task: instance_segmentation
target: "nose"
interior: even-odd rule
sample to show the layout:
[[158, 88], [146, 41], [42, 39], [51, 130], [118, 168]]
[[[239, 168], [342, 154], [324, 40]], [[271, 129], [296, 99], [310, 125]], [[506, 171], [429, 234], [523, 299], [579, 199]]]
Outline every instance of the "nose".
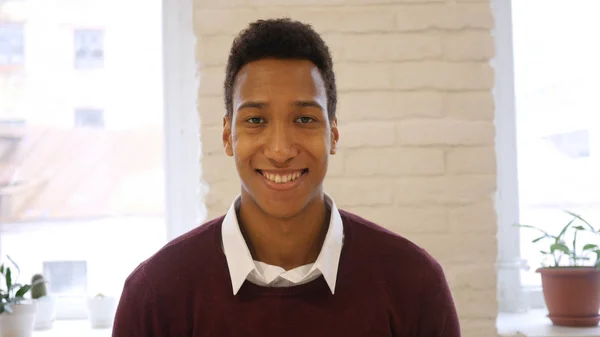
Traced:
[[298, 150], [295, 144], [293, 130], [290, 130], [283, 122], [275, 122], [270, 125], [267, 132], [266, 143], [264, 149], [264, 154], [274, 165], [281, 166], [286, 164], [298, 154]]

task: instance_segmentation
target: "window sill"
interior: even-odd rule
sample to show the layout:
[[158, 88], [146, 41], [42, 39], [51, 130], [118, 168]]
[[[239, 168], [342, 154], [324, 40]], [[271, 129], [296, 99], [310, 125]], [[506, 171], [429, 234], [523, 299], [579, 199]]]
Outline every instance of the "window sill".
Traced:
[[502, 313], [498, 314], [497, 325], [498, 333], [502, 336], [548, 337], [560, 337], [564, 336], [573, 337], [600, 337], [600, 327], [578, 328], [564, 327], [554, 326], [546, 316], [547, 312], [546, 309], [537, 309], [522, 313], [516, 314]]
[[52, 329], [36, 331], [34, 331], [32, 337], [111, 337], [112, 328], [102, 329], [92, 329], [88, 320], [58, 320], [55, 321]]

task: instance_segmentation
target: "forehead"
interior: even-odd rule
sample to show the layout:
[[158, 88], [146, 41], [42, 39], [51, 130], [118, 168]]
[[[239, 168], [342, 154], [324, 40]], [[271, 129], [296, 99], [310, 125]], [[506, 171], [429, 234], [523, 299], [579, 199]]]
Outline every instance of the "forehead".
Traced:
[[280, 97], [288, 95], [299, 95], [313, 97], [325, 94], [323, 79], [317, 67], [311, 62], [307, 60], [294, 60], [264, 59], [251, 62], [242, 67], [237, 75], [234, 90], [234, 99], [245, 97], [273, 95]]

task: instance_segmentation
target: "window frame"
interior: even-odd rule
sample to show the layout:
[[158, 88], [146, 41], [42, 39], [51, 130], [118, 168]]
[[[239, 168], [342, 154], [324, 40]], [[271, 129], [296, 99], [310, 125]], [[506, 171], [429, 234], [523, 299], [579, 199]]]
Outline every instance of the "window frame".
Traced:
[[[195, 62], [195, 40], [193, 32], [193, 0], [162, 0], [162, 61], [164, 137], [165, 206], [165, 243], [179, 236], [203, 223], [206, 217], [206, 208], [204, 204], [204, 189], [201, 184], [200, 155], [200, 133], [199, 116], [196, 105], [198, 83]], [[86, 298], [60, 298], [57, 303], [57, 320], [87, 319]]]
[[492, 9], [495, 23], [495, 27], [493, 32], [496, 55], [492, 62], [495, 72], [495, 83], [494, 87], [496, 138], [497, 174], [496, 209], [497, 213], [498, 239], [498, 257], [496, 265], [497, 273], [497, 295], [499, 312], [521, 313], [534, 308], [543, 308], [545, 304], [541, 287], [523, 285], [520, 274], [523, 269], [534, 267], [527, 265], [527, 261], [521, 257], [520, 246], [520, 229], [512, 225], [518, 223], [520, 218], [518, 184], [518, 165], [516, 111], [516, 103], [513, 42], [512, 0], [492, 0]]

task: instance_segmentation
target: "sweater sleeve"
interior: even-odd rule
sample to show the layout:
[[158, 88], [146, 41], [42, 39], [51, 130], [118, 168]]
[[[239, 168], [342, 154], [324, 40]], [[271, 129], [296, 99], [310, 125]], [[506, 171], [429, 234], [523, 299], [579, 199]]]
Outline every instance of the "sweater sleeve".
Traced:
[[159, 318], [156, 310], [155, 295], [153, 290], [149, 284], [143, 271], [143, 265], [141, 265], [129, 276], [124, 285], [124, 287], [117, 309], [111, 337], [159, 337], [163, 336], [159, 330]]
[[453, 298], [441, 265], [431, 258], [426, 263], [423, 278], [420, 300], [420, 310], [418, 322], [418, 337], [460, 337], [461, 335], [459, 322]]

